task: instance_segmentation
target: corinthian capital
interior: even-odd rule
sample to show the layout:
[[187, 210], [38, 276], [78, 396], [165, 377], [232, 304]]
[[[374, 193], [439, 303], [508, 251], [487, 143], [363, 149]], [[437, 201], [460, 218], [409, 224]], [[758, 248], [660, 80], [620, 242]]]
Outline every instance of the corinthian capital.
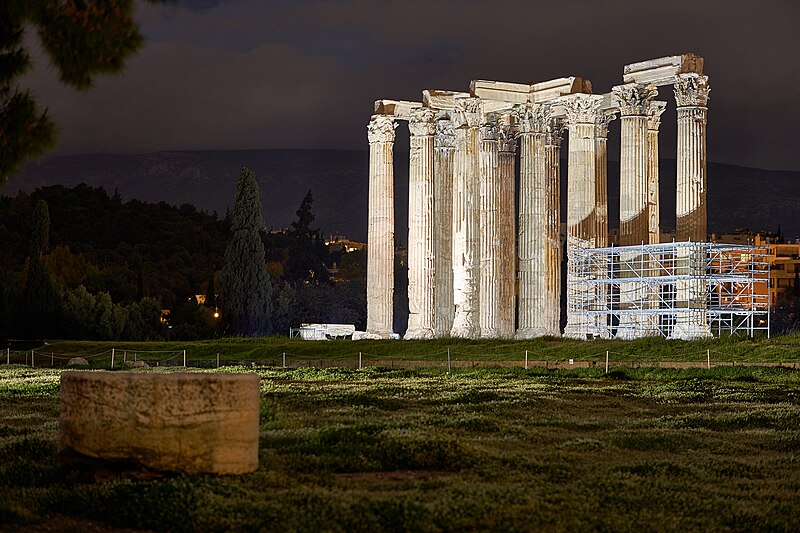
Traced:
[[710, 90], [708, 83], [708, 76], [696, 74], [681, 74], [676, 77], [674, 88], [676, 103], [678, 107], [706, 107]]
[[666, 108], [667, 103], [662, 101], [652, 101], [648, 107], [647, 112], [647, 129], [658, 131], [660, 124], [660, 118]]
[[500, 152], [516, 152], [516, 146], [517, 128], [514, 122], [514, 116], [507, 114], [500, 115], [498, 122], [498, 148]]
[[395, 138], [395, 128], [397, 126], [392, 117], [385, 115], [373, 115], [368, 125], [368, 139], [370, 144], [382, 142], [394, 142]]
[[593, 95], [583, 94], [575, 94], [564, 98], [562, 102], [567, 118], [568, 124], [594, 124], [601, 101], [602, 97]]
[[494, 113], [485, 114], [483, 122], [480, 126], [481, 139], [485, 140], [494, 141], [498, 139], [498, 122], [497, 124], [498, 115]]
[[537, 104], [530, 103], [520, 105], [517, 109], [517, 116], [520, 122], [520, 128], [523, 133], [545, 133], [552, 114], [552, 110], [551, 106], [544, 104]]
[[620, 109], [621, 116], [641, 116], [646, 114], [649, 102], [657, 96], [658, 92], [657, 88], [653, 85], [635, 84], [622, 85], [613, 87], [612, 91]]
[[453, 124], [449, 117], [450, 116], [442, 116], [437, 119], [435, 124], [436, 130], [434, 141], [435, 148], [454, 148], [455, 144], [455, 138]]
[[546, 130], [546, 144], [553, 146], [560, 146], [564, 129], [566, 128], [565, 120], [556, 118], [549, 121]]
[[435, 117], [435, 113], [431, 108], [423, 107], [411, 111], [409, 119], [409, 130], [412, 136], [428, 136], [433, 135], [436, 131], [436, 125], [434, 121]]
[[608, 127], [611, 121], [615, 120], [616, 116], [616, 110], [606, 110], [597, 114], [597, 118], [595, 122], [595, 137], [602, 138], [606, 138], [608, 134]]
[[472, 97], [467, 98], [455, 98], [455, 105], [452, 116], [453, 123], [455, 128], [469, 128], [478, 127], [482, 121], [482, 115], [481, 102], [480, 98]]

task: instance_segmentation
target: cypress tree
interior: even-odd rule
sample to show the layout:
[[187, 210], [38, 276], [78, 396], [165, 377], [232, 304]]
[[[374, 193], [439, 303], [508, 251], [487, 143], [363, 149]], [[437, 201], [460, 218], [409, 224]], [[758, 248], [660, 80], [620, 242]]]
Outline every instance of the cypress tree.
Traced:
[[232, 238], [225, 252], [225, 265], [222, 271], [221, 281], [222, 305], [222, 318], [228, 326], [231, 333], [247, 337], [262, 336], [271, 333], [271, 302], [272, 288], [265, 261], [265, 252], [260, 232], [264, 227], [259, 189], [255, 174], [247, 168], [242, 168], [237, 185], [237, 194], [231, 219], [231, 228]]
[[290, 233], [293, 241], [288, 251], [288, 257], [285, 278], [289, 280], [315, 284], [329, 282], [329, 275], [324, 263], [328, 253], [320, 229], [311, 227], [315, 217], [312, 210], [313, 204], [312, 190], [308, 190], [296, 212], [297, 221], [292, 223], [292, 229]]

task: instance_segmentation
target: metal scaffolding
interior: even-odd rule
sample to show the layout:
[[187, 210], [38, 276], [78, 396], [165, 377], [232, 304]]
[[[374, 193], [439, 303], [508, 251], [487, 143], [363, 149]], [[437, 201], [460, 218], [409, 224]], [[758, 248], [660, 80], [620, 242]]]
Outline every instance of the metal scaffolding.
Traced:
[[769, 257], [767, 248], [710, 243], [675, 242], [634, 246], [582, 249], [574, 248], [568, 249], [567, 299], [568, 313], [582, 314], [586, 338], [636, 338], [660, 335], [667, 338], [694, 338], [728, 334], [746, 334], [752, 337], [757, 332], [769, 333]]

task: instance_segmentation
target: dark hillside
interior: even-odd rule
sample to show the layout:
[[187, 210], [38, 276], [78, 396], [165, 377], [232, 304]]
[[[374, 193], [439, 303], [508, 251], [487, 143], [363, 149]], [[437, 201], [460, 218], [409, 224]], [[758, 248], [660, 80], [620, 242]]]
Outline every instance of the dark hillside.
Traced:
[[[19, 188], [29, 192], [38, 187], [57, 184], [73, 186], [83, 183], [103, 187], [111, 194], [116, 188], [124, 199], [134, 198], [150, 202], [164, 201], [176, 205], [188, 203], [208, 212], [217, 212], [221, 218], [233, 201], [236, 179], [242, 166], [250, 167], [258, 177], [264, 205], [264, 217], [267, 228], [285, 228], [294, 220], [296, 207], [309, 189], [314, 190], [316, 223], [326, 234], [342, 233], [358, 240], [366, 240], [368, 189], [368, 152], [362, 151], [301, 150], [160, 152], [140, 155], [83, 155], [52, 158], [28, 165], [22, 176], [8, 183], [0, 191], [12, 196]], [[800, 237], [800, 171], [770, 171], [710, 162], [708, 166], [709, 230], [718, 233], [744, 228], [775, 231], [780, 224], [786, 239]], [[395, 157], [396, 234], [399, 243], [406, 243], [408, 161], [406, 153], [396, 152]], [[660, 165], [661, 185], [661, 225], [666, 229], [674, 229], [676, 162], [663, 158]], [[609, 215], [612, 222], [618, 219], [619, 195], [619, 161], [609, 161]], [[562, 208], [566, 205], [567, 165], [562, 161]]]

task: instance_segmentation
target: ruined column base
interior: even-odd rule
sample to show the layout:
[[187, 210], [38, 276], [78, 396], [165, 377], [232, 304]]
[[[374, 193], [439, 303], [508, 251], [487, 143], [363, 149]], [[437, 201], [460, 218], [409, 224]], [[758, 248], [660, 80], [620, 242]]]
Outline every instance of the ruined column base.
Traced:
[[630, 340], [648, 337], [658, 336], [659, 334], [657, 327], [652, 326], [650, 317], [631, 317], [630, 321], [621, 321], [617, 328], [617, 333], [615, 338], [623, 340]]
[[404, 336], [404, 340], [427, 340], [435, 338], [435, 333], [433, 329], [429, 328], [409, 328]]
[[702, 323], [688, 322], [677, 322], [669, 338], [675, 340], [693, 340], [710, 338], [712, 335], [710, 328], [704, 319]]
[[152, 470], [190, 474], [244, 474], [258, 469], [260, 377], [255, 374], [142, 373], [134, 372], [73, 372], [61, 374], [59, 450], [68, 457], [80, 457], [88, 461], [123, 461], [137, 464]]
[[531, 339], [548, 336], [555, 337], [561, 337], [561, 332], [557, 330], [553, 330], [546, 328], [529, 327], [531, 328], [521, 328], [517, 330], [514, 336], [515, 339]]
[[356, 331], [353, 335], [353, 340], [385, 340], [391, 338], [391, 332], [384, 332], [368, 331], [364, 332]]
[[496, 328], [480, 328], [480, 338], [489, 339], [497, 339], [501, 338], [500, 330]]
[[475, 326], [454, 326], [450, 332], [450, 336], [456, 338], [472, 339], [476, 339], [480, 337], [480, 328]]
[[563, 334], [563, 338], [582, 340], [587, 340], [587, 335], [590, 334], [594, 335], [585, 324], [567, 324], [567, 325]]

